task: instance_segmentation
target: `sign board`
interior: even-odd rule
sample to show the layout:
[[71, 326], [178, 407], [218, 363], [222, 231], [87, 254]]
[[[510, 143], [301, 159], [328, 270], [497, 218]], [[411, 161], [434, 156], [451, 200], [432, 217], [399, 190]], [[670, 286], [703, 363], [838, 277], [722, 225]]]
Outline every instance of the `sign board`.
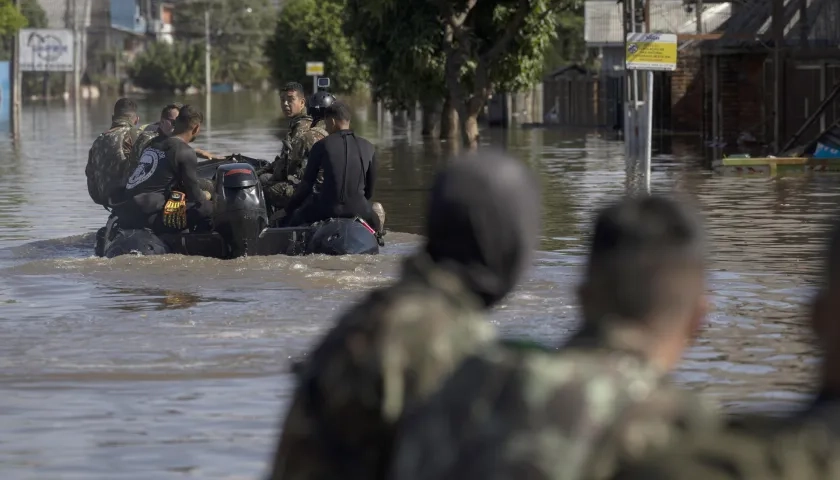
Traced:
[[324, 62], [306, 62], [306, 76], [324, 76]]
[[10, 62], [4, 61], [0, 63], [0, 122], [7, 122], [10, 120], [12, 107], [10, 85]]
[[628, 33], [626, 39], [626, 58], [625, 65], [628, 70], [675, 71], [677, 64], [677, 35], [660, 33]]
[[20, 51], [20, 71], [46, 72], [72, 72], [74, 68], [74, 53], [73, 32], [69, 29], [21, 29], [18, 36], [18, 43]]
[[110, 0], [110, 13], [111, 27], [121, 31], [133, 33], [145, 33], [147, 24], [146, 19], [141, 13], [140, 4], [137, 0]]

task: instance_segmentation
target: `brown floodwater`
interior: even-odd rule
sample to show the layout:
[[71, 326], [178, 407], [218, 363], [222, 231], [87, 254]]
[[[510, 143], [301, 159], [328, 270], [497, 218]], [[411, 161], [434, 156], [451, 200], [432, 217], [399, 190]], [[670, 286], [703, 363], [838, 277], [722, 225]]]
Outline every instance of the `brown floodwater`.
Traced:
[[[386, 118], [378, 124], [374, 107], [360, 106], [353, 126], [379, 146], [380, 173], [376, 199], [387, 207], [388, 244], [380, 256], [347, 258], [273, 256], [229, 261], [179, 256], [100, 259], [93, 256], [93, 232], [105, 223], [107, 212], [89, 200], [83, 171], [91, 142], [109, 123], [112, 99], [84, 105], [78, 116], [63, 104], [25, 106], [21, 142], [0, 139], [0, 419], [0, 471], [4, 479], [69, 479], [150, 480], [191, 477], [210, 479], [258, 478], [264, 471], [290, 391], [288, 359], [304, 352], [346, 305], [367, 290], [393, 280], [400, 259], [419, 245], [426, 193], [434, 173], [455, 146], [421, 139], [418, 126]], [[653, 192], [675, 192], [697, 203], [705, 215], [713, 250], [709, 285], [713, 308], [706, 328], [677, 374], [677, 379], [734, 409], [792, 409], [808, 397], [814, 359], [804, 324], [827, 222], [840, 202], [840, 177], [758, 178], [723, 177], [704, 169], [693, 139], [657, 139], [651, 184]], [[535, 129], [487, 130], [483, 142], [503, 148], [531, 164], [543, 181], [544, 230], [538, 259], [522, 284], [491, 316], [503, 333], [557, 344], [577, 325], [574, 291], [594, 210], [627, 190], [622, 144], [592, 130]], [[279, 103], [274, 95], [246, 93], [214, 97], [212, 126], [196, 144], [212, 151], [272, 159], [277, 149]], [[162, 106], [174, 97], [142, 101], [144, 121], [153, 121]]]

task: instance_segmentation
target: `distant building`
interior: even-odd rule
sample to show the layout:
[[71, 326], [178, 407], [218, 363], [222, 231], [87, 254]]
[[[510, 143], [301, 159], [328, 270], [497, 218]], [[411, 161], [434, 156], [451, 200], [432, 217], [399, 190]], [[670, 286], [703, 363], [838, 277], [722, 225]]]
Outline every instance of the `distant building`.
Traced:
[[[600, 64], [599, 73], [599, 106], [598, 113], [599, 123], [603, 126], [620, 129], [623, 124], [624, 76], [624, 30], [622, 21], [623, 4], [614, 0], [586, 0], [585, 5], [585, 17], [584, 38], [592, 55]], [[682, 47], [679, 54], [679, 63], [677, 72], [657, 74], [654, 108], [656, 113], [654, 128], [702, 132], [702, 115], [698, 115], [689, 108], [683, 109], [683, 99], [689, 92], [689, 87], [701, 70], [697, 53]], [[660, 33], [693, 34], [698, 31], [696, 17], [692, 4], [681, 0], [651, 0], [650, 13], [651, 31]], [[714, 32], [729, 19], [732, 4], [705, 1], [703, 10], [701, 32]]]
[[158, 0], [38, 0], [45, 11], [50, 28], [73, 28], [77, 24], [82, 34], [81, 47], [86, 54], [82, 56], [83, 77], [88, 78], [92, 75], [103, 74], [121, 78], [122, 66], [137, 53], [143, 50], [148, 42], [157, 41], [172, 43], [174, 31], [172, 24], [174, 4]]

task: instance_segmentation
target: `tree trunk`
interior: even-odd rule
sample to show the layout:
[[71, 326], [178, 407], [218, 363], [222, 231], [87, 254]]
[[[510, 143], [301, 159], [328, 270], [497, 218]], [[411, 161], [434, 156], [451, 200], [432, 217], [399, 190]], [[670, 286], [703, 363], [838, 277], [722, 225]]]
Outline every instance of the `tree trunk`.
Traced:
[[473, 113], [471, 112], [467, 114], [462, 122], [461, 129], [465, 145], [472, 149], [477, 148], [479, 138], [478, 113]]
[[422, 136], [434, 136], [439, 134], [438, 126], [439, 128], [440, 103], [438, 100], [427, 100], [422, 103]]
[[484, 107], [485, 101], [483, 96], [473, 96], [458, 104], [463, 105], [459, 110], [459, 116], [461, 120], [461, 131], [465, 146], [471, 149], [475, 149], [478, 145], [479, 135], [478, 117]]
[[459, 130], [458, 127], [458, 112], [455, 105], [451, 99], [452, 98], [447, 98], [443, 106], [441, 117], [440, 139], [452, 139], [457, 138]]

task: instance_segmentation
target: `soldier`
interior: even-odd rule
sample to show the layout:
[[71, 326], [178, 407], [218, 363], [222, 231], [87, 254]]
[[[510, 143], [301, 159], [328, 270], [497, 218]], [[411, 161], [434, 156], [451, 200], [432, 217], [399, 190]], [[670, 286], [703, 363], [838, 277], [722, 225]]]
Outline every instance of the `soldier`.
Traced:
[[[692, 214], [673, 201], [657, 197], [627, 198], [601, 211], [596, 221], [585, 277], [579, 291], [584, 326], [559, 352], [524, 342], [500, 342], [467, 359], [427, 404], [406, 415], [398, 437], [390, 479], [395, 480], [460, 480], [528, 478], [551, 479], [606, 478], [620, 459], [675, 442], [682, 429], [712, 428], [717, 411], [694, 396], [668, 385], [664, 378], [678, 360], [705, 317], [705, 252], [701, 225]], [[608, 436], [611, 426], [624, 425]]]
[[537, 242], [540, 206], [537, 182], [524, 165], [510, 158], [489, 154], [479, 158], [459, 159], [437, 176], [430, 198], [426, 247], [405, 261], [400, 279], [394, 284], [373, 292], [342, 316], [297, 371], [298, 383], [279, 441], [271, 478], [289, 480], [340, 478], [346, 480], [383, 479], [391, 454], [395, 426], [403, 411], [431, 393], [464, 356], [495, 337], [495, 329], [485, 320], [484, 312], [504, 298], [513, 288], [531, 260]]
[[811, 325], [819, 345], [823, 351], [819, 391], [813, 402], [800, 412], [786, 417], [766, 417], [755, 415], [737, 417], [730, 421], [726, 428], [708, 435], [694, 435], [691, 439], [636, 463], [627, 465], [615, 478], [626, 479], [692, 479], [696, 478], [721, 479], [782, 479], [799, 480], [840, 478], [840, 373], [840, 300], [840, 222], [838, 222], [828, 244], [823, 282], [813, 302]]
[[115, 103], [111, 127], [96, 138], [89, 152], [89, 156], [85, 171], [89, 194], [94, 202], [107, 208], [110, 206], [110, 197], [121, 192], [125, 184], [125, 180], [129, 174], [130, 158], [132, 148], [138, 136], [139, 132], [136, 126], [139, 120], [136, 103], [129, 98], [121, 98]]
[[[295, 82], [290, 82], [285, 85], [281, 93], [282, 108], [285, 116], [289, 119], [289, 129], [284, 143], [288, 145], [289, 150], [280, 155], [268, 168], [258, 171], [267, 203], [277, 210], [282, 210], [286, 206], [303, 174], [310, 149], [315, 142], [327, 136], [323, 123], [323, 118], [315, 119], [307, 114], [306, 101], [302, 85]], [[329, 98], [324, 97], [324, 102], [332, 103], [333, 96], [328, 94]], [[314, 105], [314, 110], [321, 110], [328, 105]]]

